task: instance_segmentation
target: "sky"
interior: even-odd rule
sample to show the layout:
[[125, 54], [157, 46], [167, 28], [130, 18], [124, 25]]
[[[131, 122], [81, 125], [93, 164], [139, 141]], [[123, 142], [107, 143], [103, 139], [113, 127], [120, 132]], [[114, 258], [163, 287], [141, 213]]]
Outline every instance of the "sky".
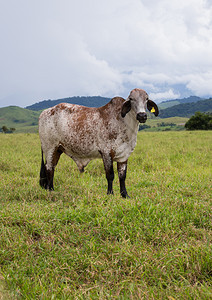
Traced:
[[212, 96], [212, 0], [207, 0], [76, 0], [0, 0], [0, 107], [15, 105], [22, 107], [41, 101], [49, 99], [57, 99], [75, 96], [101, 96], [108, 97], [121, 96], [126, 98], [133, 88], [143, 88], [156, 103], [166, 100], [186, 97], [193, 95], [207, 98]]

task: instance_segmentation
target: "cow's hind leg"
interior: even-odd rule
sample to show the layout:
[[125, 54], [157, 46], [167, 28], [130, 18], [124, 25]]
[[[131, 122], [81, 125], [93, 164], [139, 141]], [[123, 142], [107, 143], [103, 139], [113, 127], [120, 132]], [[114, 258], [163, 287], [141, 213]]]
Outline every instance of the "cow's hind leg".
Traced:
[[60, 156], [62, 153], [61, 149], [57, 148], [47, 154], [46, 157], [46, 164], [44, 164], [43, 155], [43, 151], [42, 154], [42, 158], [40, 176], [40, 185], [44, 188], [50, 190], [54, 190], [53, 184], [54, 174], [54, 170], [59, 160]]
[[47, 181], [47, 172], [46, 167], [44, 161], [43, 154], [43, 150], [41, 149], [42, 156], [41, 163], [40, 176], [40, 180], [39, 182], [41, 187], [47, 189], [48, 182]]

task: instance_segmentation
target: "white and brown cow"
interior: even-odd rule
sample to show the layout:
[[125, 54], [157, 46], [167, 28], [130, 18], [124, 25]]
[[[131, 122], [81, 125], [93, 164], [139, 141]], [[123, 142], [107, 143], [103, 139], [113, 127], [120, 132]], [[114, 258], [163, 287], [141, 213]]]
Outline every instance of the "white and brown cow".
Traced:
[[[134, 149], [136, 144], [139, 123], [145, 123], [147, 119], [146, 108], [151, 111], [157, 116], [159, 112], [156, 104], [150, 100], [146, 92], [141, 89], [135, 89], [130, 92], [129, 98], [125, 101], [122, 97], [114, 97], [109, 103], [102, 107], [96, 108], [90, 108], [78, 105], [63, 103], [57, 105], [42, 112], [39, 119], [39, 133], [41, 142], [42, 154], [42, 158], [40, 176], [40, 185], [46, 189], [53, 190], [53, 184], [54, 170], [62, 153], [65, 153], [73, 159], [77, 165], [80, 172], [84, 172], [84, 167], [93, 159], [102, 157], [108, 183], [107, 194], [113, 194], [113, 190], [112, 186], [114, 178], [113, 161], [117, 162], [118, 176], [119, 176], [121, 197], [128, 197], [127, 191], [125, 185], [127, 166], [127, 160]], [[45, 156], [46, 162], [44, 165], [43, 152]]]

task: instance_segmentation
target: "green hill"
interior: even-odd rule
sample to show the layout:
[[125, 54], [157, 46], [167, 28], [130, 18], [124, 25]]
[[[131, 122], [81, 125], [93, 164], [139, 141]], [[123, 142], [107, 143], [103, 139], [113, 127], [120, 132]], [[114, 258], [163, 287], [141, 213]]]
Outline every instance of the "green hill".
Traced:
[[212, 111], [212, 97], [211, 99], [203, 100], [195, 102], [189, 103], [180, 104], [161, 110], [159, 115], [161, 119], [162, 118], [166, 118], [178, 116], [179, 117], [190, 117], [195, 114], [195, 112], [199, 111], [202, 112], [208, 112]]
[[170, 100], [161, 102], [159, 105], [160, 110], [161, 109], [164, 109], [180, 104], [190, 103], [199, 101], [204, 100], [199, 97], [195, 96], [191, 96], [186, 98], [180, 99]]
[[173, 106], [176, 105], [180, 104], [181, 103], [177, 100], [172, 100], [170, 101], [162, 102], [158, 104], [160, 110], [168, 108]]
[[38, 120], [40, 113], [41, 112], [36, 111], [32, 111], [27, 109], [21, 108], [17, 106], [8, 106], [10, 107], [6, 107], [0, 108], [0, 128], [2, 128], [2, 126], [6, 126], [8, 128], [15, 128], [17, 133], [18, 132], [36, 132], [38, 127]]

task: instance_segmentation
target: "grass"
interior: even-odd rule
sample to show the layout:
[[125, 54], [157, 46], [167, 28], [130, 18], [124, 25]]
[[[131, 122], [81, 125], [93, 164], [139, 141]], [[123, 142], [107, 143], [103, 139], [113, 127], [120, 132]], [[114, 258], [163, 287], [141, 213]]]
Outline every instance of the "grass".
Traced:
[[126, 184], [131, 198], [124, 200], [119, 195], [118, 179], [117, 172], [114, 184], [114, 196], [106, 196], [106, 182], [102, 160], [91, 161], [83, 175], [79, 173], [73, 161], [63, 154], [55, 172], [55, 191], [50, 193], [39, 188], [40, 146], [38, 134], [0, 135], [1, 148], [0, 161], [0, 299], [9, 299], [8, 292], [12, 299], [183, 299], [211, 299], [212, 293], [211, 202], [211, 185], [212, 137], [211, 132], [189, 132], [139, 132], [137, 146], [129, 160], [128, 173]]

